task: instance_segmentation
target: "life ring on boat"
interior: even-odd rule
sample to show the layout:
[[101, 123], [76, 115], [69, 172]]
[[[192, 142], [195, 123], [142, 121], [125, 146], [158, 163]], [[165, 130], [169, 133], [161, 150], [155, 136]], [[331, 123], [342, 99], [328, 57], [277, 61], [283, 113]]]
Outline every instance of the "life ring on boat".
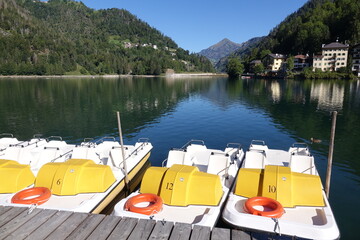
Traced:
[[[254, 198], [249, 198], [245, 203], [245, 210], [249, 213], [255, 215], [274, 218], [279, 218], [284, 214], [284, 210], [281, 204], [277, 201], [273, 199], [265, 197], [252, 197]], [[261, 211], [254, 208], [254, 206], [262, 206], [271, 209], [270, 211]]]
[[40, 205], [48, 201], [51, 196], [51, 192], [48, 188], [44, 187], [33, 187], [35, 188], [31, 188], [23, 190], [17, 193], [12, 197], [11, 201], [12, 203], [21, 204], [35, 204]]
[[[159, 212], [163, 209], [162, 208], [163, 203], [162, 198], [154, 194], [148, 193], [143, 193], [145, 194], [140, 194], [132, 197], [126, 201], [124, 208], [125, 210], [146, 215], [151, 215]], [[144, 203], [146, 202], [150, 203], [149, 204], [149, 205], [145, 207], [136, 207], [135, 205], [140, 203]]]

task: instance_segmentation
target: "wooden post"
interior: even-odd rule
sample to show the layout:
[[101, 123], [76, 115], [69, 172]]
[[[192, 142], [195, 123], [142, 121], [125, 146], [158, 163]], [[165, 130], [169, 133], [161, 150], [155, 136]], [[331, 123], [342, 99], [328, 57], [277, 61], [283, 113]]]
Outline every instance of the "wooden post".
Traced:
[[335, 135], [336, 121], [337, 115], [337, 111], [333, 111], [332, 114], [332, 123], [330, 141], [329, 145], [328, 162], [327, 168], [326, 179], [325, 190], [327, 198], [329, 198], [330, 183], [331, 177], [332, 163], [333, 157], [334, 141]]
[[121, 124], [120, 115], [119, 111], [117, 111], [117, 115], [118, 125], [120, 141], [122, 151], [123, 165], [124, 172], [125, 176], [125, 185], [128, 190], [129, 190], [129, 182], [128, 175], [127, 166], [125, 158], [125, 154], [123, 141], [122, 132]]

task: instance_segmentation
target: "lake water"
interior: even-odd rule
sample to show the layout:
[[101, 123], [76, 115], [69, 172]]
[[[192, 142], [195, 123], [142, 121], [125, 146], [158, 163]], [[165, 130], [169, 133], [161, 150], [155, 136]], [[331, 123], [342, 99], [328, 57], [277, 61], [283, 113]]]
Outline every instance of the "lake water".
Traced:
[[[338, 111], [330, 197], [330, 201], [341, 232], [342, 239], [353, 239], [359, 237], [358, 221], [360, 194], [360, 157], [355, 153], [360, 147], [360, 82], [332, 81], [259, 80], [247, 79], [230, 80], [222, 77], [194, 77], [176, 79], [154, 78], [130, 78], [108, 79], [101, 78], [67, 79], [0, 79], [0, 133], [12, 133], [20, 140], [30, 139], [34, 134], [41, 133], [46, 137], [54, 135], [61, 136], [69, 143], [79, 143], [85, 138], [100, 138], [106, 136], [118, 137], [116, 111], [120, 111], [125, 143], [134, 144], [138, 138], [148, 137], [154, 146], [150, 160], [153, 165], [159, 166], [171, 147], [180, 147], [191, 139], [203, 139], [209, 148], [224, 149], [228, 142], [240, 142], [246, 150], [251, 140], [256, 139], [265, 140], [270, 148], [287, 149], [294, 142], [307, 142], [313, 154], [320, 174], [324, 182], [326, 170], [331, 121], [330, 111]], [[310, 137], [321, 139], [321, 143], [311, 144]]]

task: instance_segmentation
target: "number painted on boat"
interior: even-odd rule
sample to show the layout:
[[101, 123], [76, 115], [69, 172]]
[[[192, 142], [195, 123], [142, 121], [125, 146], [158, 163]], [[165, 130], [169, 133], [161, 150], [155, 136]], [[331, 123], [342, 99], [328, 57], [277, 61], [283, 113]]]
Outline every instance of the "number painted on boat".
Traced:
[[58, 179], [56, 183], [58, 185], [62, 184], [61, 183], [61, 179]]
[[275, 193], [276, 191], [276, 186], [273, 185], [269, 185], [268, 192], [271, 193]]
[[166, 185], [166, 189], [169, 190], [173, 190], [173, 183], [167, 183]]

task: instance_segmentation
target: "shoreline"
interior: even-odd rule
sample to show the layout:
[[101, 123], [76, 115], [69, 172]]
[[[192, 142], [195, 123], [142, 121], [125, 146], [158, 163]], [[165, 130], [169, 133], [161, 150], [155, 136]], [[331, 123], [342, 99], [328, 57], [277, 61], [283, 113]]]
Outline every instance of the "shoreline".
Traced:
[[151, 75], [113, 75], [109, 74], [105, 75], [0, 75], [0, 79], [9, 78], [126, 78], [141, 77], [152, 78], [159, 77], [172, 78], [193, 77], [225, 77], [229, 76], [225, 73], [175, 73], [173, 74]]

